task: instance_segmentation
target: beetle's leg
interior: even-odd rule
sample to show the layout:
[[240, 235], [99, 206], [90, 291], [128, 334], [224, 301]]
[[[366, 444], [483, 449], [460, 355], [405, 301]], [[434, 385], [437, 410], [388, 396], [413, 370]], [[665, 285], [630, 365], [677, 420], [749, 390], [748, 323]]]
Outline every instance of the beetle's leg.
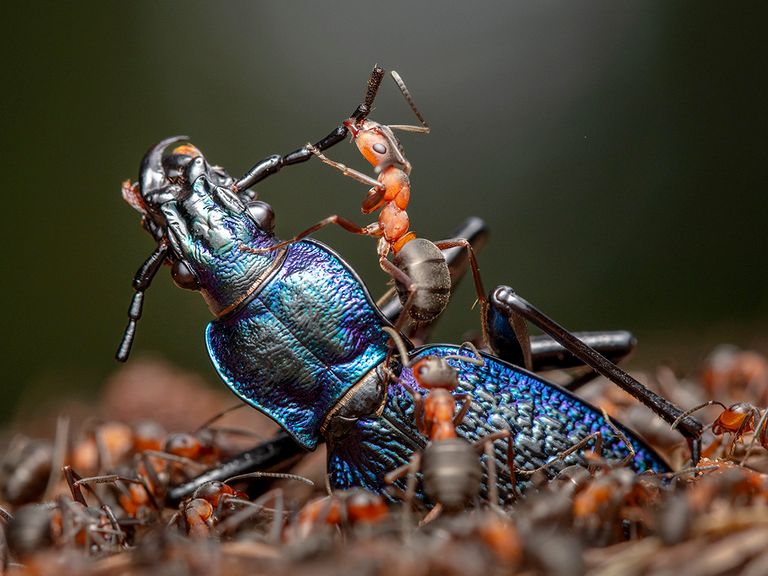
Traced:
[[226, 461], [183, 484], [173, 487], [168, 493], [167, 500], [172, 505], [176, 505], [181, 500], [189, 496], [200, 486], [210, 481], [223, 481], [233, 476], [258, 471], [268, 470], [272, 471], [285, 469], [306, 451], [285, 431], [280, 431], [271, 439]]
[[[547, 335], [532, 335], [530, 340], [532, 368], [534, 372], [559, 369], [583, 368], [584, 364], [576, 357], [570, 353], [560, 344]], [[638, 342], [630, 331], [591, 331], [589, 332], [573, 332], [574, 336], [607, 357], [612, 362], [618, 364], [631, 354]], [[491, 309], [488, 322], [490, 347], [497, 356], [515, 365], [524, 365], [523, 352], [514, 330], [504, 316]], [[562, 385], [568, 390], [576, 390], [593, 380], [599, 374], [591, 368]]]
[[[613, 382], [647, 406], [664, 420], [672, 424], [684, 413], [679, 408], [646, 387], [612, 362], [520, 297], [508, 286], [499, 286], [493, 290], [489, 299], [491, 314], [508, 320], [515, 316], [519, 316], [531, 322], [542, 330], [585, 364]], [[694, 418], [685, 415], [678, 424], [681, 434], [688, 440], [694, 465], [699, 461], [701, 442], [702, 424]]]
[[[283, 156], [278, 154], [272, 155], [262, 160], [255, 165], [240, 179], [234, 185], [234, 191], [250, 199], [254, 199], [257, 193], [247, 190], [269, 176], [280, 171], [285, 166], [301, 163], [310, 159], [313, 154], [307, 147], [303, 147]], [[384, 75], [384, 70], [376, 64], [372, 71], [367, 84], [364, 102], [357, 107], [350, 117], [356, 121], [363, 121], [370, 112], [377, 92]], [[344, 140], [348, 133], [348, 128], [342, 125], [337, 127], [326, 136], [314, 144], [315, 149], [323, 151], [335, 145]]]
[[149, 287], [154, 277], [166, 258], [169, 248], [167, 241], [163, 240], [137, 271], [133, 280], [133, 287], [135, 291], [128, 312], [129, 320], [116, 354], [116, 359], [121, 362], [125, 362], [128, 358], [135, 335], [136, 325], [142, 314], [144, 293]]
[[[599, 352], [615, 364], [622, 362], [635, 348], [637, 341], [633, 334], [627, 331], [593, 331], [589, 332], [573, 332], [574, 336]], [[583, 367], [583, 363], [550, 337], [546, 335], [535, 335], [530, 338], [533, 370], [537, 372], [547, 370]], [[513, 340], [511, 349], [505, 349], [503, 345], [504, 339], [497, 333], [492, 336], [493, 348], [497, 349], [497, 354], [504, 359], [516, 364], [520, 364], [522, 356], [520, 352], [516, 351], [517, 341]], [[582, 373], [562, 386], [573, 391], [592, 381], [599, 374], [589, 367], [586, 372]], [[504, 324], [495, 326], [504, 329]]]
[[[250, 199], [258, 198], [256, 192], [249, 189], [269, 176], [278, 172], [285, 166], [304, 162], [310, 159], [313, 154], [306, 147], [302, 147], [284, 156], [276, 154], [267, 157], [257, 163], [241, 178], [233, 186], [233, 190], [240, 195]], [[347, 127], [339, 126], [313, 146], [323, 151], [344, 140], [348, 132]]]

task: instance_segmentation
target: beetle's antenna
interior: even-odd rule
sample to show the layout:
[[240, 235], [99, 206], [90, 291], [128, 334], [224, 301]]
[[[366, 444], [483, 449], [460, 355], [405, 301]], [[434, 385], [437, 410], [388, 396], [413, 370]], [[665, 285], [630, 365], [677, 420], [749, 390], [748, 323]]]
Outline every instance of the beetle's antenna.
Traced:
[[390, 128], [413, 132], [425, 133], [429, 133], [430, 129], [424, 118], [416, 106], [414, 101], [410, 93], [400, 75], [395, 71], [391, 71], [390, 73], [393, 79], [398, 86], [401, 92], [422, 126], [421, 127], [404, 125], [389, 125]]
[[129, 356], [135, 335], [136, 325], [142, 314], [144, 293], [149, 287], [154, 277], [166, 258], [169, 247], [167, 241], [163, 240], [137, 271], [133, 280], [134, 293], [128, 311], [129, 321], [115, 356], [118, 361], [125, 362]]

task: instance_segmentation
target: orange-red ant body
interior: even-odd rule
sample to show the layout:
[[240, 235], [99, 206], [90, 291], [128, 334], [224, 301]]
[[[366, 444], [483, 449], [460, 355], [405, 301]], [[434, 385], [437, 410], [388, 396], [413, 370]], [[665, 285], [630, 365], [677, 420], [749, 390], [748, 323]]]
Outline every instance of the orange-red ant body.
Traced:
[[[406, 86], [397, 72], [391, 71], [392, 76], [420, 122], [421, 126], [399, 125], [384, 125], [364, 117], [352, 117], [343, 122], [363, 156], [374, 168], [378, 176], [374, 179], [343, 164], [331, 160], [309, 143], [306, 147], [323, 162], [339, 170], [345, 175], [371, 186], [361, 208], [364, 215], [380, 210], [377, 221], [367, 226], [362, 227], [338, 215], [329, 216], [292, 238], [265, 249], [241, 248], [253, 252], [274, 251], [298, 241], [331, 224], [335, 224], [352, 233], [378, 238], [379, 266], [394, 279], [403, 308], [398, 327], [409, 317], [418, 322], [428, 322], [436, 318], [447, 305], [451, 289], [450, 273], [441, 249], [466, 248], [484, 323], [486, 299], [473, 249], [467, 239], [459, 238], [433, 243], [417, 236], [410, 228], [410, 221], [406, 211], [410, 198], [410, 179], [411, 165], [404, 155], [402, 146], [392, 129], [428, 134], [430, 128], [416, 107]], [[394, 256], [392, 262], [387, 258], [391, 251]]]
[[324, 525], [344, 527], [378, 523], [389, 517], [389, 509], [382, 496], [358, 488], [354, 488], [349, 490], [339, 491], [330, 496], [318, 498], [310, 501], [299, 511], [294, 528], [296, 538], [305, 538], [318, 527]]
[[728, 451], [728, 456], [732, 453], [735, 443], [742, 439], [744, 435], [750, 432], [754, 432], [754, 436], [748, 448], [745, 460], [748, 456], [755, 441], [768, 450], [768, 410], [765, 410], [761, 417], [761, 411], [748, 402], [740, 402], [727, 406], [718, 401], [712, 400], [685, 411], [673, 424], [673, 429], [681, 419], [707, 406], [718, 405], [724, 409], [710, 426], [714, 435], [720, 436], [727, 432], [733, 435]]

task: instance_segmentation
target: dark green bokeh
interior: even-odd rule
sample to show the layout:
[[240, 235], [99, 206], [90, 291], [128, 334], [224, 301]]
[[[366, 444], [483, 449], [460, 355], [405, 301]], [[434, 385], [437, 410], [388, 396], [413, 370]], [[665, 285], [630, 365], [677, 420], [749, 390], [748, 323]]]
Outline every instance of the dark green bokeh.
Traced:
[[[411, 220], [419, 234], [437, 239], [469, 213], [485, 217], [494, 235], [481, 260], [486, 285], [507, 282], [573, 329], [627, 327], [638, 333], [645, 348], [661, 358], [687, 342], [697, 355], [723, 338], [747, 344], [763, 337], [768, 311], [765, 253], [766, 203], [765, 14], [744, 4], [651, 2], [631, 4], [606, 2], [462, 2], [433, 4], [341, 2], [241, 3], [149, 2], [14, 3], [4, 6], [3, 63], [4, 298], [3, 365], [0, 418], [10, 416], [20, 397], [32, 401], [42, 395], [93, 394], [114, 366], [112, 356], [124, 325], [132, 274], [153, 248], [136, 215], [119, 197], [120, 180], [136, 176], [139, 159], [149, 145], [170, 134], [189, 134], [207, 156], [238, 175], [265, 154], [288, 151], [325, 134], [356, 105], [373, 63], [400, 70], [433, 129], [432, 135], [402, 137], [414, 170]], [[163, 272], [148, 297], [134, 352], [156, 351], [215, 380], [204, 350], [202, 331], [209, 314], [198, 295], [177, 291]], [[366, 189], [314, 162], [271, 179], [259, 189], [277, 211], [279, 234], [286, 236], [333, 212], [366, 222], [357, 211]], [[328, 230], [320, 236], [346, 255], [378, 295], [384, 284], [371, 240]], [[477, 322], [469, 286], [464, 286], [441, 326], [440, 336], [451, 341]], [[373, 118], [396, 123], [411, 122], [410, 112], [391, 83], [386, 83]], [[350, 146], [341, 145], [329, 155], [363, 169], [365, 165]]]

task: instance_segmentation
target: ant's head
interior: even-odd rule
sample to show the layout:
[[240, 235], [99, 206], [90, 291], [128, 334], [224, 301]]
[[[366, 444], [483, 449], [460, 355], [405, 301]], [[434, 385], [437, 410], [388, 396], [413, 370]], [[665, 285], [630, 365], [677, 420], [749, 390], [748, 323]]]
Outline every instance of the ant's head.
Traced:
[[385, 168], [394, 165], [410, 173], [410, 165], [404, 155], [402, 145], [389, 127], [368, 119], [357, 121], [351, 118], [343, 123], [350, 132], [354, 141], [364, 158], [379, 172]]
[[379, 65], [375, 66], [368, 84], [365, 100], [344, 124], [348, 130], [361, 153], [365, 158], [375, 169], [377, 173], [390, 166], [396, 166], [409, 173], [411, 168], [410, 164], [405, 157], [403, 149], [398, 139], [394, 134], [393, 129], [421, 133], [429, 133], [429, 127], [419, 111], [402, 79], [394, 70], [390, 74], [422, 126], [401, 125], [384, 125], [368, 119], [368, 115], [373, 109], [373, 102], [380, 85], [384, 71]]
[[447, 363], [447, 359], [437, 356], [427, 356], [412, 364], [412, 370], [413, 376], [420, 387], [428, 389], [440, 388], [452, 391], [458, 387], [459, 383], [457, 370]]

